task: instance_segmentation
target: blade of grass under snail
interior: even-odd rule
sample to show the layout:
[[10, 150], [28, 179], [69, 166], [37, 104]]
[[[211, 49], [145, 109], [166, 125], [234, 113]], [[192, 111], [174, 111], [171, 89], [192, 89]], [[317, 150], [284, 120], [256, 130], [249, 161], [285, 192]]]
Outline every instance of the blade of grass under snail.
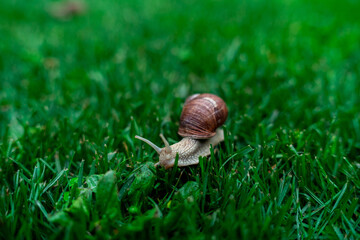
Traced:
[[180, 155], [176, 154], [175, 162], [174, 165], [171, 170], [171, 174], [169, 180], [169, 182], [171, 185], [174, 181], [177, 171], [178, 167], [179, 156]]

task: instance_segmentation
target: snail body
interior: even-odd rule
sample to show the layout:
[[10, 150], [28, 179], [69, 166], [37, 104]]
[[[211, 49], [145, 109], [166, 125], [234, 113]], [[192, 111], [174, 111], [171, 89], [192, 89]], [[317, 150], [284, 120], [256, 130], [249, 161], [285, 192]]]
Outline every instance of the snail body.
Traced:
[[179, 167], [198, 164], [200, 156], [205, 157], [210, 155], [210, 145], [214, 147], [224, 140], [224, 135], [223, 130], [219, 128], [225, 121], [227, 117], [228, 111], [225, 103], [222, 99], [215, 95], [209, 94], [198, 94], [190, 96], [186, 101], [180, 118], [180, 124], [178, 133], [184, 138], [180, 141], [170, 146], [164, 136], [159, 134], [165, 145], [165, 148], [160, 148], [147, 139], [137, 136], [134, 137], [143, 141], [150, 145], [159, 155], [159, 162], [154, 165], [156, 166], [161, 165], [167, 169], [173, 167], [175, 163], [176, 156], [178, 153], [178, 165]]

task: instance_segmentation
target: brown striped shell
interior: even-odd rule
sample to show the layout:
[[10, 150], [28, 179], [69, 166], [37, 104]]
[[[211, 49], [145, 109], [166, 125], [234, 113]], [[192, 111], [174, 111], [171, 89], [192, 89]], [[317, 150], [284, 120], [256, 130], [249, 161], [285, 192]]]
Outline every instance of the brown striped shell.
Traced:
[[207, 139], [213, 137], [216, 133], [216, 129], [222, 125], [226, 121], [228, 113], [227, 107], [224, 101], [219, 97], [215, 95], [206, 93], [207, 94], [196, 94], [188, 97], [184, 105], [180, 118], [180, 124], [178, 132], [182, 137], [189, 137], [195, 139]]

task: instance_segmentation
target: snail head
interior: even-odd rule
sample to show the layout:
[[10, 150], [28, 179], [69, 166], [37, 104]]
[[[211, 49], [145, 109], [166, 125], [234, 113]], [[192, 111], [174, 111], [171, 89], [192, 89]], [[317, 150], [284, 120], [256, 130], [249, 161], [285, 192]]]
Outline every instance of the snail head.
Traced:
[[159, 165], [159, 164], [165, 167], [166, 169], [171, 167], [174, 165], [176, 154], [171, 148], [171, 147], [168, 142], [163, 135], [164, 134], [160, 134], [160, 136], [165, 145], [164, 149], [157, 146], [153, 143], [147, 139], [143, 138], [139, 136], [136, 136], [134, 137], [146, 143], [152, 147], [160, 156], [159, 157], [159, 161], [155, 166]]

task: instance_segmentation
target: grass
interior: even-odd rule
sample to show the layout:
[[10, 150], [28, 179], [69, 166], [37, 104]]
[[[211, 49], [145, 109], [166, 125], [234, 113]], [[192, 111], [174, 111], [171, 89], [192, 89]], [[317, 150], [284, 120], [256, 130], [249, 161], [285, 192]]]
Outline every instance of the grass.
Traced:
[[[246, 1], [163, 1], [100, 1], [88, 0], [82, 13], [61, 17], [61, 7], [49, 1], [13, 1], [1, 1], [0, 37], [0, 237], [6, 239], [142, 238], [247, 239], [358, 239], [360, 235], [359, 175], [360, 161], [360, 16], [360, 4], [355, 1]], [[134, 135], [141, 135], [162, 146], [159, 134], [163, 132], [171, 144], [180, 140], [177, 131], [182, 105], [186, 97], [196, 92], [210, 92], [221, 96], [228, 104], [229, 116], [225, 125], [226, 139], [216, 152], [196, 166], [166, 170], [152, 167], [159, 157], [150, 147], [135, 139]]]

